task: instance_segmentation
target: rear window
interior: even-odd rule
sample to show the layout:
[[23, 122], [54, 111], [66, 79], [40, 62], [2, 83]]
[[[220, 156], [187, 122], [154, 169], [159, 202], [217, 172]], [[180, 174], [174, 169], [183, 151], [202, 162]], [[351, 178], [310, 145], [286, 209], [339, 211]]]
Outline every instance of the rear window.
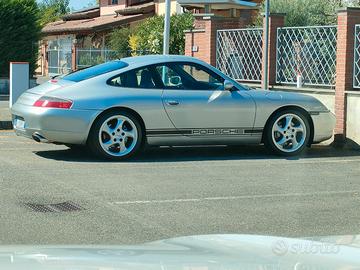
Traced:
[[65, 75], [62, 79], [71, 81], [75, 82], [79, 82], [85, 80], [104, 74], [121, 69], [128, 66], [128, 64], [124, 62], [120, 61], [113, 61], [111, 62], [110, 62], [94, 66]]

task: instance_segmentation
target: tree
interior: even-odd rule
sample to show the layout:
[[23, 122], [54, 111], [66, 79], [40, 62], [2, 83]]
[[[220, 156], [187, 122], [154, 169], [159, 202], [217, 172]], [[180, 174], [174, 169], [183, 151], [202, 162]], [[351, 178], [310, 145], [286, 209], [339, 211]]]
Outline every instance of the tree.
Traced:
[[[285, 26], [300, 26], [323, 25], [331, 25], [336, 23], [337, 16], [336, 11], [338, 8], [346, 6], [355, 6], [359, 5], [359, 0], [326, 0], [328, 1], [320, 0], [270, 0], [271, 12], [280, 13], [286, 13], [286, 17]], [[262, 25], [262, 18], [259, 17], [256, 24], [258, 25]], [[262, 10], [264, 12], [264, 5]]]
[[[131, 50], [133, 55], [147, 53], [158, 54], [162, 53], [164, 24], [164, 16], [153, 16], [139, 23], [137, 27], [131, 31], [123, 28], [112, 32], [109, 44], [111, 48], [117, 51], [121, 54], [123, 54], [125, 50]], [[184, 31], [192, 28], [194, 19], [192, 13], [186, 13], [182, 14], [171, 15], [170, 50], [170, 54], [184, 54], [185, 44], [185, 36]]]
[[40, 14], [40, 24], [44, 27], [47, 23], [52, 22], [59, 20], [62, 16], [70, 12], [69, 4], [70, 0], [44, 0], [39, 4]]
[[40, 26], [38, 22], [39, 11], [35, 0], [0, 0], [0, 27], [1, 31], [0, 40], [0, 76], [8, 77], [9, 73], [9, 61], [25, 61], [30, 63], [30, 71], [32, 75], [36, 69], [38, 50], [38, 43], [40, 36]]

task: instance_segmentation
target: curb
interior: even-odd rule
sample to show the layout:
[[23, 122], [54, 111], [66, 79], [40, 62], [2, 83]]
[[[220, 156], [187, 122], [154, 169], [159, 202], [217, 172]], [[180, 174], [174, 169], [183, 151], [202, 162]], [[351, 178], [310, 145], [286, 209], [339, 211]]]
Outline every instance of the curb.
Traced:
[[0, 130], [12, 130], [13, 128], [12, 121], [0, 121]]

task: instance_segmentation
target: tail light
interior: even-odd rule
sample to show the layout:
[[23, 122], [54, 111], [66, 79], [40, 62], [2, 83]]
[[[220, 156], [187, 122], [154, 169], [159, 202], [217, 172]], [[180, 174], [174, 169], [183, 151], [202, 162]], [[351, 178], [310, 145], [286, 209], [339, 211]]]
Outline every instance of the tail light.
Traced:
[[73, 103], [72, 101], [58, 98], [54, 97], [50, 97], [44, 96], [39, 99], [32, 105], [35, 107], [53, 108], [64, 109], [70, 109]]

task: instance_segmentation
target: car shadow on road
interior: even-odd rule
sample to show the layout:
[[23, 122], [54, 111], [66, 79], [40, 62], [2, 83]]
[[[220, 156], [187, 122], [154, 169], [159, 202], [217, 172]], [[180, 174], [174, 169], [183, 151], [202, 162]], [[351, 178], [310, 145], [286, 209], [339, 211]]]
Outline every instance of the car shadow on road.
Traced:
[[[200, 161], [239, 160], [295, 160], [313, 158], [349, 157], [360, 157], [360, 150], [341, 148], [335, 148], [331, 146], [320, 145], [314, 146], [304, 151], [301, 155], [293, 157], [283, 157], [272, 154], [263, 146], [259, 145], [255, 146], [221, 146], [199, 147], [168, 147], [150, 148], [131, 159], [122, 162], [132, 163], [167, 162]], [[91, 154], [86, 151], [73, 150], [66, 148], [66, 149], [39, 151], [33, 152], [37, 155], [43, 158], [57, 160], [72, 162], [114, 162], [107, 160], [102, 160], [92, 156]]]

